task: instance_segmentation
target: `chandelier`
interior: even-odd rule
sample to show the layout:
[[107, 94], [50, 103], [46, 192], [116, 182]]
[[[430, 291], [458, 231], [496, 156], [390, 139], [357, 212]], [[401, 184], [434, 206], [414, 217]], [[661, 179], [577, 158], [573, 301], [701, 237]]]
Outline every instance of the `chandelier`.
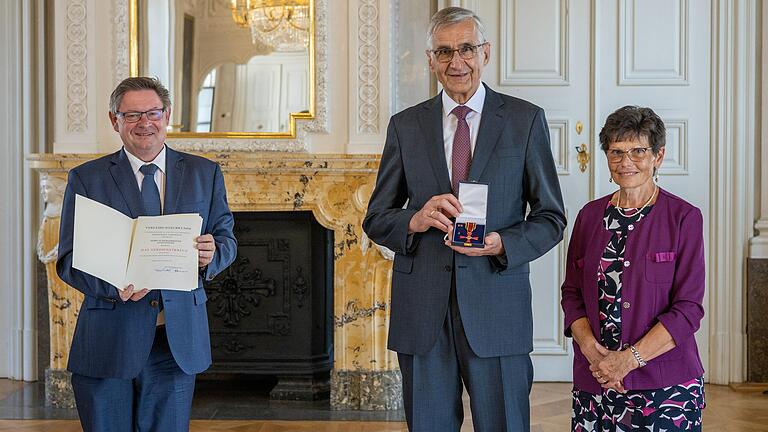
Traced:
[[250, 29], [253, 43], [261, 43], [280, 51], [297, 51], [305, 49], [309, 44], [310, 14], [309, 0], [231, 0], [231, 8], [233, 19], [238, 26]]

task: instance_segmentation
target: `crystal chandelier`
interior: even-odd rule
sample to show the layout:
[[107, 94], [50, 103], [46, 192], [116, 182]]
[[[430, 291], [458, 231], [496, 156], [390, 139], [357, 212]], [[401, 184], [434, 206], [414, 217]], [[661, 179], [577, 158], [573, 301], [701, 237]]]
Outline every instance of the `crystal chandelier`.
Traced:
[[305, 49], [309, 44], [310, 14], [309, 0], [231, 0], [231, 7], [233, 19], [238, 26], [250, 29], [253, 43], [259, 42], [279, 51], [297, 51]]

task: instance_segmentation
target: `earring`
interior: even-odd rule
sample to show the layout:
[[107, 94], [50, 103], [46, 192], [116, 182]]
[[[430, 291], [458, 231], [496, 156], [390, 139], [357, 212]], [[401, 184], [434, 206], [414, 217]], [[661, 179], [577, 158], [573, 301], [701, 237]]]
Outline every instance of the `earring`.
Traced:
[[614, 183], [612, 176], [610, 176], [609, 179], [609, 183]]
[[659, 180], [659, 176], [658, 169], [654, 167], [653, 175], [653, 179], [656, 184]]

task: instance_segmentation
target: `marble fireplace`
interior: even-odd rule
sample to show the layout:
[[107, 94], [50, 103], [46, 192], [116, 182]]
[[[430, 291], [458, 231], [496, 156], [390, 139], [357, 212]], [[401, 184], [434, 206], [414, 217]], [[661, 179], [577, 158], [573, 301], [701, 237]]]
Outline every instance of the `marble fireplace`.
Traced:
[[[219, 163], [223, 169], [231, 210], [239, 214], [270, 212], [310, 212], [316, 222], [332, 234], [328, 251], [332, 259], [332, 274], [328, 279], [332, 292], [332, 321], [333, 355], [330, 376], [330, 401], [332, 409], [385, 410], [402, 408], [400, 378], [395, 354], [386, 350], [386, 342], [390, 303], [391, 253], [370, 242], [361, 230], [361, 223], [374, 182], [380, 158], [372, 155], [346, 155], [267, 152], [227, 152], [200, 154]], [[29, 156], [30, 166], [39, 173], [41, 190], [46, 206], [39, 232], [38, 257], [45, 264], [48, 289], [50, 336], [50, 365], [46, 373], [46, 398], [51, 405], [61, 407], [74, 406], [66, 367], [71, 339], [83, 295], [67, 285], [57, 277], [55, 270], [61, 200], [68, 170], [100, 155], [90, 154], [38, 154]]]

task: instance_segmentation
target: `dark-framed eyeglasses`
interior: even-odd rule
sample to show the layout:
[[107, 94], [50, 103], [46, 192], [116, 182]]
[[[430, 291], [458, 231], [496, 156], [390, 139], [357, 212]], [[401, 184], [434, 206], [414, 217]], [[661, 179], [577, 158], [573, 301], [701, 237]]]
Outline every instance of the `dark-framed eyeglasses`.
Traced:
[[652, 147], [636, 147], [625, 151], [617, 149], [610, 149], [606, 151], [606, 154], [609, 162], [613, 163], [617, 163], [623, 161], [624, 155], [628, 155], [629, 159], [634, 162], [639, 162], [644, 161]]
[[162, 119], [163, 115], [167, 108], [163, 108], [161, 109], [154, 109], [146, 111], [116, 112], [115, 114], [118, 118], [122, 118], [125, 122], [130, 123], [136, 123], [141, 119], [142, 115], [146, 115], [147, 119], [151, 121], [158, 121]]
[[473, 59], [477, 54], [479, 48], [488, 43], [484, 42], [480, 44], [474, 45], [465, 44], [456, 49], [444, 48], [440, 48], [428, 51], [433, 54], [438, 62], [445, 63], [449, 62], [454, 58], [454, 53], [458, 53], [460, 58], [466, 60]]

